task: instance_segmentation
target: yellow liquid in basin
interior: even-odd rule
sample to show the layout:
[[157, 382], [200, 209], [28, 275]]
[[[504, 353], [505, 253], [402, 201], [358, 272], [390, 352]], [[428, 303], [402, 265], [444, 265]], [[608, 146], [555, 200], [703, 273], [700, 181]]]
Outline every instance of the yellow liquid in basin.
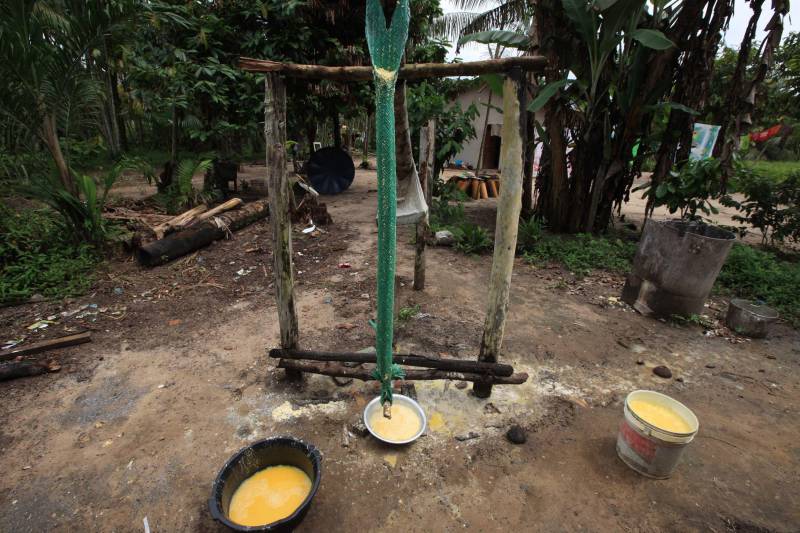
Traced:
[[630, 400], [629, 405], [630, 409], [638, 416], [653, 425], [660, 429], [675, 433], [690, 433], [692, 429], [688, 422], [676, 412], [666, 406], [642, 400]]
[[393, 441], [402, 441], [407, 440], [413, 437], [419, 432], [421, 425], [421, 420], [416, 411], [404, 404], [396, 404], [391, 406], [391, 419], [388, 419], [383, 416], [382, 408], [376, 408], [370, 416], [369, 421], [371, 427], [375, 433], [388, 440]]
[[248, 526], [265, 525], [290, 516], [303, 502], [311, 490], [312, 482], [305, 472], [296, 467], [280, 465], [267, 468], [256, 473], [244, 481], [235, 491], [230, 503], [228, 515], [229, 519], [238, 524]]

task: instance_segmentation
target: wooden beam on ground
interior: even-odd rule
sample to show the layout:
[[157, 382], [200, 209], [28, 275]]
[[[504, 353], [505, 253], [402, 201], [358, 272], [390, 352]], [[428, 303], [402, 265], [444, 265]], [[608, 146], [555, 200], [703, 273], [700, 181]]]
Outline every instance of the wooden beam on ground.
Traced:
[[[265, 126], [267, 183], [270, 208], [270, 217], [273, 239], [274, 277], [280, 331], [281, 347], [285, 349], [297, 349], [299, 335], [294, 293], [290, 207], [290, 187], [286, 170], [286, 93], [284, 81], [280, 74], [272, 73], [265, 76]], [[296, 379], [302, 376], [297, 372], [287, 371], [287, 377]]]
[[[516, 246], [521, 202], [524, 150], [522, 141], [526, 127], [525, 102], [525, 92], [522, 73], [518, 71], [506, 78], [503, 88], [503, 118], [501, 154], [502, 178], [497, 210], [494, 249], [487, 310], [478, 361], [495, 363], [501, 349], [509, 302], [509, 296]], [[475, 383], [473, 390], [476, 396], [486, 399], [491, 393], [491, 383]]]
[[[506, 364], [488, 363], [471, 360], [436, 358], [413, 354], [393, 354], [393, 362], [398, 364], [449, 371], [490, 374], [507, 378], [513, 374], [513, 367]], [[326, 352], [295, 350], [273, 349], [268, 354], [272, 358], [291, 360], [305, 360], [329, 362], [376, 363], [376, 354], [372, 353]]]
[[[538, 72], [545, 68], [547, 61], [544, 56], [519, 56], [487, 60], [456, 63], [423, 63], [402, 65], [399, 72], [399, 78], [408, 80], [437, 77], [464, 76], [475, 76], [492, 73], [502, 73], [517, 69]], [[239, 68], [249, 72], [267, 72], [281, 74], [288, 77], [308, 79], [322, 79], [347, 82], [368, 81], [373, 79], [373, 68], [369, 66], [330, 66], [287, 63], [243, 57], [239, 57]]]
[[[426, 126], [421, 127], [420, 136], [419, 177], [427, 206], [430, 211], [431, 199], [431, 184], [434, 165], [435, 125], [435, 120], [431, 119]], [[423, 290], [425, 286], [426, 270], [425, 251], [426, 241], [429, 231], [428, 216], [416, 224], [414, 273], [413, 290]]]
[[0, 364], [0, 381], [4, 381], [24, 377], [36, 376], [48, 372], [47, 367], [40, 364], [27, 361], [13, 361]]
[[91, 334], [89, 331], [80, 333], [33, 343], [26, 346], [22, 346], [6, 351], [0, 352], [0, 361], [10, 360], [20, 356], [29, 356], [47, 351], [85, 343], [91, 341]]
[[[404, 369], [406, 375], [403, 379], [407, 381], [416, 380], [452, 380], [491, 384], [521, 384], [528, 380], [528, 374], [520, 373], [505, 377], [476, 373], [448, 371], [434, 369], [422, 370]], [[312, 362], [295, 360], [281, 359], [277, 368], [289, 369], [300, 372], [317, 374], [336, 377], [354, 378], [364, 381], [375, 380], [373, 373], [375, 365], [368, 365], [353, 368], [345, 366], [339, 363], [327, 362]]]

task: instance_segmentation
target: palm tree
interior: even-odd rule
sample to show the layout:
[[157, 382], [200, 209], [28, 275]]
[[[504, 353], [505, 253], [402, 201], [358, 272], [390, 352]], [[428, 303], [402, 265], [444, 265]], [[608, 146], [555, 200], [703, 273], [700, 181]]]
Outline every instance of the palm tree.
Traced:
[[39, 138], [47, 147], [54, 161], [60, 182], [74, 196], [78, 191], [59, 139], [59, 133], [65, 133], [80, 120], [95, 120], [97, 107], [103, 90], [88, 73], [94, 47], [102, 42], [102, 37], [131, 5], [128, 1], [106, 2], [98, 0], [6, 0], [0, 4], [0, 72], [4, 85], [0, 106], [0, 113], [6, 125]]

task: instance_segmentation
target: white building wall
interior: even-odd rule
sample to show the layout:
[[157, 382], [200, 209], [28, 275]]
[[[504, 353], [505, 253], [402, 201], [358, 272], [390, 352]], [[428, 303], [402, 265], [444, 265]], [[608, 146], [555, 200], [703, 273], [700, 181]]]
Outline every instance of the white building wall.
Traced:
[[[503, 114], [497, 109], [502, 109], [502, 97], [493, 93], [491, 100], [491, 108], [484, 104], [489, 103], [489, 95], [490, 89], [485, 84], [479, 87], [460, 93], [455, 101], [461, 106], [462, 110], [466, 110], [470, 104], [475, 104], [479, 112], [473, 123], [476, 133], [476, 137], [465, 142], [461, 151], [455, 156], [454, 160], [462, 160], [464, 164], [476, 168], [480, 154], [481, 140], [484, 135], [483, 129], [488, 109], [489, 116], [487, 125], [490, 129], [494, 125], [503, 126]], [[542, 110], [537, 113], [537, 118], [541, 123], [544, 118]], [[501, 126], [494, 129], [500, 130]]]

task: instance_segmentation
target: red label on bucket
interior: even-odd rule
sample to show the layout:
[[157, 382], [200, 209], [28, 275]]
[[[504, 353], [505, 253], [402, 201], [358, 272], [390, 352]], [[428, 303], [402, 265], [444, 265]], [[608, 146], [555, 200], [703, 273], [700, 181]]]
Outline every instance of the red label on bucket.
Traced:
[[623, 420], [620, 426], [620, 431], [625, 441], [630, 448], [634, 452], [647, 462], [651, 462], [655, 458], [656, 450], [656, 445], [654, 443], [638, 433]]

